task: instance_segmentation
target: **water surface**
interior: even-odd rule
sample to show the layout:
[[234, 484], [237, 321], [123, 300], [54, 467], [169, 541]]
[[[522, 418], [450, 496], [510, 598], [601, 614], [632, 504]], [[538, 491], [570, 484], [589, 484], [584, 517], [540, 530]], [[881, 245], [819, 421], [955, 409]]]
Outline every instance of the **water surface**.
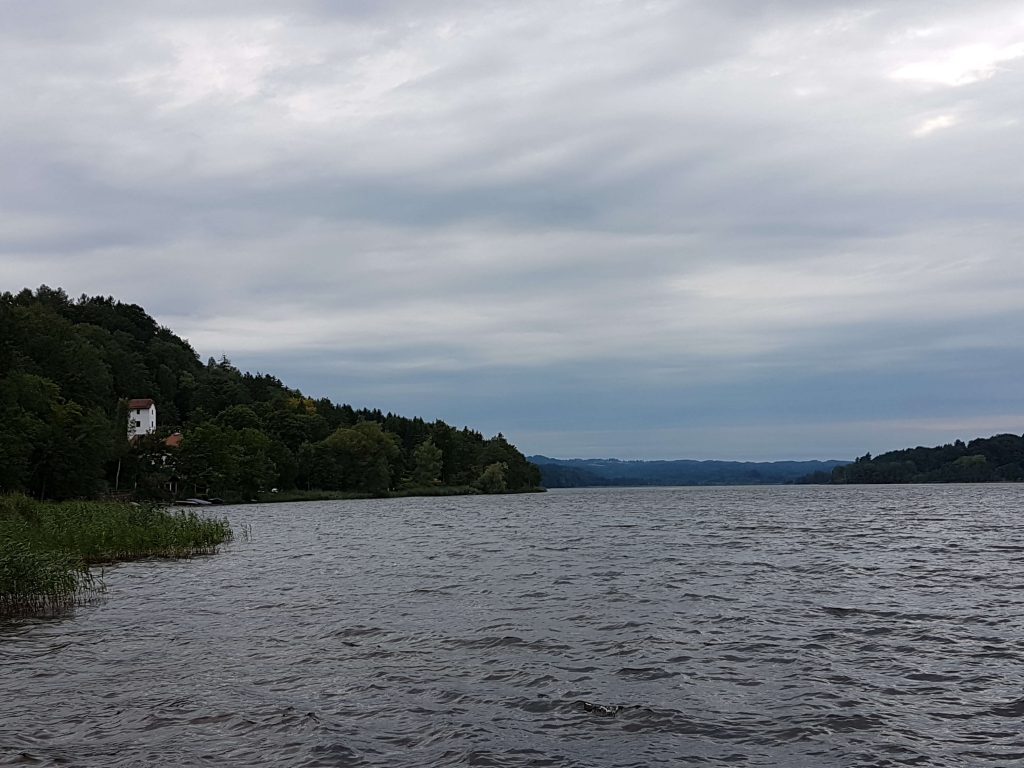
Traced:
[[1004, 766], [1024, 763], [1024, 536], [1019, 532], [1024, 486], [784, 487], [559, 491], [542, 495], [311, 503], [222, 508], [235, 526], [252, 530], [216, 556], [184, 562], [143, 561], [107, 569], [108, 597], [63, 618], [0, 625], [0, 764], [100, 766], [658, 766]]

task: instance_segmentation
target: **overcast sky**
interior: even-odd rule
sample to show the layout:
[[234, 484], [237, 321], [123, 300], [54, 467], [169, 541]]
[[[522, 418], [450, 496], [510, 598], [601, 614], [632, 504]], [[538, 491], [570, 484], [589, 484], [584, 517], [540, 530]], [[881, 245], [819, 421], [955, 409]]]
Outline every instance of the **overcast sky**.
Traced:
[[225, 354], [243, 369], [271, 372], [309, 394], [505, 434], [526, 452], [568, 457], [781, 459], [834, 458], [1024, 429], [1024, 4], [997, 0], [776, 1], [291, 0], [287, 2], [0, 2], [0, 289], [47, 285], [139, 303], [207, 357]]

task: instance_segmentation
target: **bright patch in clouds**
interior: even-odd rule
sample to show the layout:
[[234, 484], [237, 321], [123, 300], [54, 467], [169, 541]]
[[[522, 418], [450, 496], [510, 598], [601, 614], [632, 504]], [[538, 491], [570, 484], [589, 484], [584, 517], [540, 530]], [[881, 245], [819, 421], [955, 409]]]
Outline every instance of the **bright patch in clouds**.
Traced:
[[901, 67], [891, 74], [894, 79], [955, 87], [968, 85], [991, 78], [999, 72], [1003, 64], [1024, 57], [1024, 42], [1001, 47], [985, 44], [973, 45], [956, 49], [939, 58], [911, 63]]
[[957, 122], [956, 116], [948, 115], [941, 115], [924, 121], [913, 131], [914, 135], [920, 137], [926, 136], [937, 131], [954, 126]]

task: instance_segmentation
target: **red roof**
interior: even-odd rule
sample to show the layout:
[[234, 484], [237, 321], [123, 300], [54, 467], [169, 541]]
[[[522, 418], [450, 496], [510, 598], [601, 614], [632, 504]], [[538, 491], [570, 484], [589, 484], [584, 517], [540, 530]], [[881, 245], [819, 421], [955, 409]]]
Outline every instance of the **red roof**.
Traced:
[[128, 401], [128, 409], [147, 409], [156, 404], [153, 399], [146, 398], [141, 399], [132, 399]]
[[168, 447], [175, 448], [179, 448], [181, 445], [183, 440], [183, 436], [180, 432], [176, 432], [169, 436], [165, 439], [164, 444]]

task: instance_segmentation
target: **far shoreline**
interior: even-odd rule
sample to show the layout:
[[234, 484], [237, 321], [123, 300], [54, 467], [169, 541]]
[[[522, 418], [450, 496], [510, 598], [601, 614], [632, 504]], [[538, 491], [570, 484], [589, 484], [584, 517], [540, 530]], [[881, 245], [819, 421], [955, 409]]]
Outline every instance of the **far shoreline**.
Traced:
[[529, 489], [504, 491], [497, 493], [487, 493], [471, 486], [440, 486], [436, 488], [421, 488], [399, 489], [383, 494], [375, 494], [363, 492], [333, 491], [312, 490], [308, 491], [294, 490], [260, 493], [257, 498], [245, 501], [231, 502], [233, 504], [252, 504], [285, 503], [315, 501], [336, 501], [411, 498], [433, 498], [471, 496], [495, 496], [546, 493], [548, 489], [539, 487]]

